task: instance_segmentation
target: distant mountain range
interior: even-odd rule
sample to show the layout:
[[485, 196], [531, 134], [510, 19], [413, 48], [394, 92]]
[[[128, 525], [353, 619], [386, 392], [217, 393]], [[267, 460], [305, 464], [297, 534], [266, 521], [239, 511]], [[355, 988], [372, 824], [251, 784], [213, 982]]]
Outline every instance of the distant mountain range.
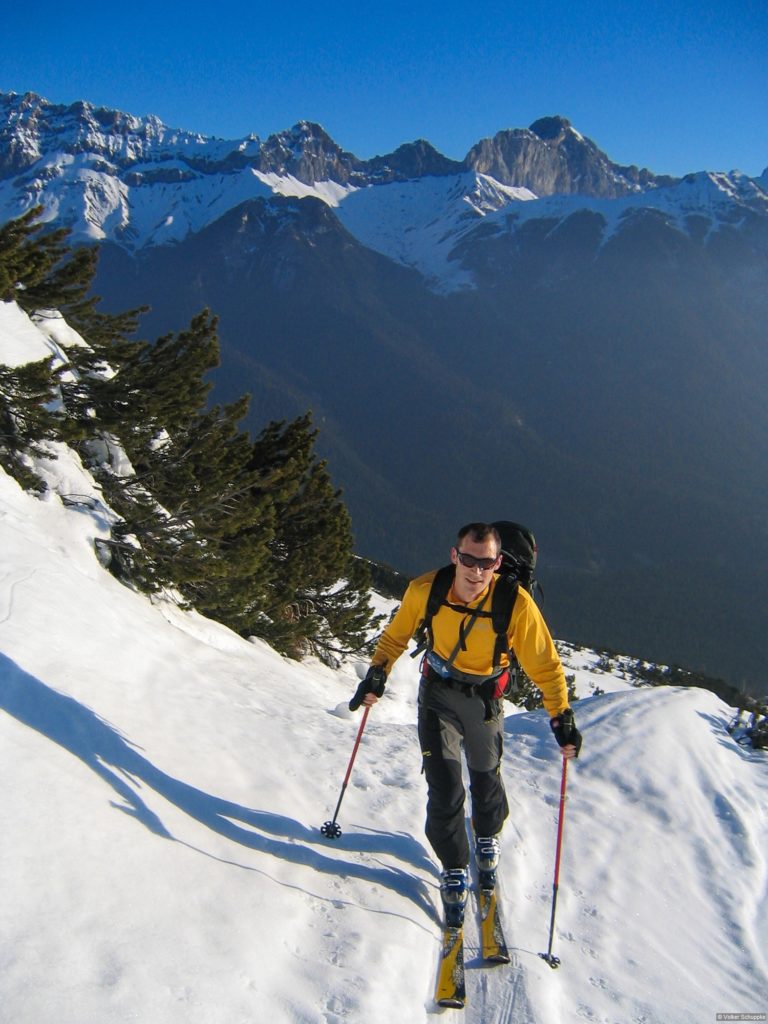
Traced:
[[444, 561], [456, 525], [471, 518], [514, 518], [528, 523], [538, 535], [547, 614], [557, 635], [678, 663], [762, 688], [768, 651], [763, 609], [768, 606], [768, 411], [768, 178], [704, 170], [677, 180], [614, 163], [562, 117], [548, 117], [478, 142], [462, 161], [450, 160], [421, 140], [366, 162], [341, 149], [320, 127], [306, 121], [267, 139], [215, 140], [84, 103], [58, 107], [34, 95], [0, 95], [0, 220], [41, 203], [50, 222], [71, 226], [74, 239], [102, 246], [97, 290], [110, 310], [152, 304], [142, 332], [150, 336], [181, 327], [205, 304], [220, 315], [223, 363], [216, 380], [219, 399], [252, 392], [251, 427], [313, 409], [323, 451], [351, 509], [360, 551], [413, 573]]

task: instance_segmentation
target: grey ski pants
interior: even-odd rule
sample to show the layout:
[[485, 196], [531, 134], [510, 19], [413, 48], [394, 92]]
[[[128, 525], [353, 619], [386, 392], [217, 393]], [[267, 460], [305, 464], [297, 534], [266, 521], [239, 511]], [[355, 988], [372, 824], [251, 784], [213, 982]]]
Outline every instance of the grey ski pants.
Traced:
[[443, 868], [466, 867], [469, 862], [469, 846], [465, 824], [465, 790], [462, 775], [462, 748], [466, 760], [470, 785], [472, 821], [476, 836], [491, 836], [499, 833], [508, 814], [508, 804], [500, 771], [503, 748], [503, 718], [499, 703], [495, 701], [492, 719], [486, 722], [486, 709], [482, 698], [427, 678], [422, 678], [418, 698], [418, 730], [422, 753], [423, 768], [428, 788], [426, 835]]

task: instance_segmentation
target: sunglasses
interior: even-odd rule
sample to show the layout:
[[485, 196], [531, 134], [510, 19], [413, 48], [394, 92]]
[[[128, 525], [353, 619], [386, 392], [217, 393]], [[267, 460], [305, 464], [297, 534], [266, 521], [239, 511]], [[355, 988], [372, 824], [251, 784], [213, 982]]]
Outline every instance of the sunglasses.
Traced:
[[456, 552], [459, 562], [464, 566], [468, 568], [479, 568], [485, 571], [492, 569], [498, 564], [499, 556], [492, 558], [479, 558], [470, 554], [460, 551], [457, 548]]

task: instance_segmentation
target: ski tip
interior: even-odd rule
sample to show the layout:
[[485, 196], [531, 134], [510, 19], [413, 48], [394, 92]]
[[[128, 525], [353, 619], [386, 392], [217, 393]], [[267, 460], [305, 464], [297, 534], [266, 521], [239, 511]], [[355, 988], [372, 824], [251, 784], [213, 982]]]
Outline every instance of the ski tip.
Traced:
[[484, 960], [489, 963], [502, 964], [508, 964], [512, 961], [510, 955], [504, 951], [501, 951], [484, 956]]
[[448, 997], [437, 1000], [437, 1005], [443, 1008], [463, 1009], [465, 1006], [465, 1001], [459, 998], [453, 997]]

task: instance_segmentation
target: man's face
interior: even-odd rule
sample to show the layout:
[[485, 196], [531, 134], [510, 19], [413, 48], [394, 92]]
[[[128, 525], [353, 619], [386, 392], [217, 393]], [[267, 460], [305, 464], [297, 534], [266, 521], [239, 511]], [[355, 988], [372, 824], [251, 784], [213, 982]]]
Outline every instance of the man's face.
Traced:
[[[493, 572], [498, 568], [500, 563], [498, 547], [494, 539], [489, 537], [482, 541], [475, 541], [469, 533], [451, 552], [451, 559], [456, 568], [454, 588], [463, 599], [470, 600], [481, 594], [490, 583]], [[463, 560], [475, 564], [463, 564]], [[481, 560], [481, 564], [477, 564], [477, 560]]]

